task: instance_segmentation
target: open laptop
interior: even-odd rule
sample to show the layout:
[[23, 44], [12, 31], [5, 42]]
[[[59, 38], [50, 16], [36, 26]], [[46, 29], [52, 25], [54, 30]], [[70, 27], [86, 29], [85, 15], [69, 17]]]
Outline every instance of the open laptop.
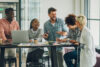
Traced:
[[17, 30], [15, 31], [10, 32], [12, 33], [12, 43], [16, 44], [21, 43], [28, 43], [29, 41], [28, 31]]

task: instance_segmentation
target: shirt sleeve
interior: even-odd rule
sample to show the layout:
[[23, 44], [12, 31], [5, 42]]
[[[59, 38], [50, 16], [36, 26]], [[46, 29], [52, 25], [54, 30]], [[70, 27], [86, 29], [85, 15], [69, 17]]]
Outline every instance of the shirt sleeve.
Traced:
[[3, 26], [0, 20], [0, 38], [2, 38], [4, 40], [2, 41], [7, 40], [6, 36], [5, 35]]
[[61, 20], [62, 24], [62, 31], [67, 32], [67, 27], [64, 22], [65, 21]]
[[71, 30], [69, 30], [67, 37], [67, 38], [71, 38]]
[[[44, 33], [48, 33], [47, 26], [45, 22], [44, 27]], [[44, 39], [47, 40], [49, 39], [49, 35], [48, 38]]]
[[[83, 35], [84, 43], [83, 44], [86, 45], [84, 46], [85, 48], [92, 49], [92, 47], [94, 44], [93, 44], [93, 36], [90, 34], [90, 32], [87, 32], [85, 31], [84, 36]], [[93, 44], [93, 45], [92, 45]]]
[[47, 26], [45, 22], [44, 27], [44, 33], [47, 33], [47, 27], [45, 26]]

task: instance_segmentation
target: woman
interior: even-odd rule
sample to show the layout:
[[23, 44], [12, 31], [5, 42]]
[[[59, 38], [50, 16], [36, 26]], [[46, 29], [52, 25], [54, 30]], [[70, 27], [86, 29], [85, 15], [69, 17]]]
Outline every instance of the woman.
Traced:
[[[76, 20], [77, 22], [76, 21], [77, 26], [81, 31], [80, 43], [84, 44], [84, 48], [82, 50], [81, 48], [80, 59], [80, 67], [93, 67], [95, 65], [96, 61], [95, 47], [94, 44], [93, 39], [93, 35], [92, 37], [91, 33], [87, 27], [85, 26], [87, 21], [86, 22], [86, 18], [87, 17], [83, 16], [79, 15], [81, 16], [77, 16]], [[76, 42], [76, 44], [77, 44], [77, 43]]]
[[[42, 40], [41, 35], [42, 37], [42, 31], [43, 30], [39, 29], [39, 24], [40, 26], [38, 19], [36, 19], [36, 18], [32, 20], [30, 24], [30, 29], [28, 30], [30, 42], [32, 42], [33, 39], [41, 38]], [[31, 64], [38, 64], [39, 63], [39, 59], [43, 57], [42, 56], [44, 52], [44, 50], [40, 48], [30, 48], [29, 51], [27, 58], [27, 59], [26, 63], [31, 62], [33, 63]]]

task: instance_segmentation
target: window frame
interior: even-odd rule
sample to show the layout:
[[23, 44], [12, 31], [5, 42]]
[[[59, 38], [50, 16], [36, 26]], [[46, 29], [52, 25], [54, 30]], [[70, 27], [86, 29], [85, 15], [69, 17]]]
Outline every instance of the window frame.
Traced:
[[[99, 19], [94, 18], [90, 18], [90, 1], [92, 0], [84, 0], [84, 13], [87, 18], [87, 26], [90, 30], [90, 22], [88, 21], [94, 20], [95, 21], [99, 21], [99, 30], [100, 28], [100, 17], [99, 15]], [[99, 31], [99, 47], [100, 45], [100, 29]], [[99, 8], [100, 10], [100, 7]]]

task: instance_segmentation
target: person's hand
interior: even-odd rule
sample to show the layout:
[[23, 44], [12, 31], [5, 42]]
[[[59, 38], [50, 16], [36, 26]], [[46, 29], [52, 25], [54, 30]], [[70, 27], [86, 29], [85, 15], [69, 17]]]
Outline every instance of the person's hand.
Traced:
[[62, 42], [66, 42], [68, 40], [66, 39], [62, 39], [56, 38], [56, 41], [61, 43]]
[[75, 45], [79, 45], [79, 42], [78, 42], [74, 40], [71, 40], [69, 41]]
[[32, 40], [29, 40], [30, 43], [32, 43]]
[[60, 35], [65, 36], [67, 35], [67, 32], [66, 32], [58, 31], [60, 32], [55, 32]]
[[62, 35], [63, 35], [63, 32], [61, 31], [55, 33]]
[[56, 38], [56, 40], [58, 43], [62, 42], [62, 40], [58, 38]]
[[77, 41], [73, 40], [68, 41], [71, 43], [75, 43]]
[[12, 43], [12, 39], [8, 39], [6, 40], [2, 41], [5, 43]]
[[48, 34], [46, 32], [43, 36], [43, 38], [47, 39], [48, 38]]
[[80, 44], [77, 42], [73, 44], [78, 45]]
[[65, 39], [62, 39], [62, 42], [66, 42], [67, 41], [66, 37]]

